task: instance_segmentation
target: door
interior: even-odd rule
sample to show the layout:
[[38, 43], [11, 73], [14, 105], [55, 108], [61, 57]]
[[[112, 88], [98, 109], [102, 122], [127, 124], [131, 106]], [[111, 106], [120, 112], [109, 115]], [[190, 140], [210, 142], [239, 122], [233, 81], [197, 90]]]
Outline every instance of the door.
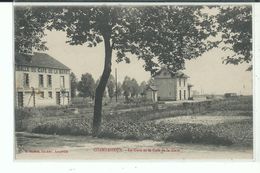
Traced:
[[23, 92], [18, 92], [18, 107], [23, 107], [24, 106], [23, 99]]
[[56, 92], [56, 104], [59, 105], [60, 105], [60, 92]]

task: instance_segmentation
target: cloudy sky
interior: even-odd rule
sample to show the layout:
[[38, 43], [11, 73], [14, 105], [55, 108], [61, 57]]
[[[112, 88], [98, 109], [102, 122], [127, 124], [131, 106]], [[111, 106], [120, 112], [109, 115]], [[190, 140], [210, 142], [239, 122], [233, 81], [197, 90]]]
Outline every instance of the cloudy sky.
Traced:
[[[189, 83], [194, 85], [193, 89], [203, 93], [212, 94], [222, 94], [226, 92], [234, 92], [244, 94], [252, 94], [252, 73], [247, 71], [248, 64], [242, 64], [237, 66], [231, 65], [226, 65], [222, 64], [222, 57], [226, 56], [229, 52], [223, 52], [220, 48], [215, 48], [204, 54], [196, 59], [192, 60], [186, 62], [186, 68], [184, 71], [189, 77]], [[48, 31], [46, 36], [47, 46], [50, 50], [44, 51], [69, 67], [76, 75], [79, 80], [81, 75], [82, 74], [87, 72], [92, 74], [95, 80], [98, 79], [102, 72], [104, 63], [104, 50], [103, 43], [94, 48], [90, 48], [86, 46], [72, 46], [65, 43], [66, 39], [66, 36], [64, 32], [56, 31]], [[150, 73], [145, 71], [143, 67], [144, 62], [132, 56], [130, 65], [124, 62], [118, 63], [115, 62], [115, 54], [113, 54], [112, 73], [114, 75], [116, 67], [118, 72], [118, 81], [122, 82], [126, 75], [135, 78], [138, 82], [147, 81], [150, 77]]]

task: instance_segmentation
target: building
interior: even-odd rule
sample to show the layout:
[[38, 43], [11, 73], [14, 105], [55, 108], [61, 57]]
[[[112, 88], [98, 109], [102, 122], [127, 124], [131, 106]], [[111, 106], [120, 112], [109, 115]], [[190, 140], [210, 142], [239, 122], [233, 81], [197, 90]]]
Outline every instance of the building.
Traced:
[[191, 92], [192, 85], [188, 84], [188, 82], [189, 76], [181, 72], [173, 72], [168, 70], [168, 69], [164, 67], [153, 76], [154, 80], [154, 85], [157, 90], [158, 100], [170, 100], [174, 101], [181, 100], [187, 100], [191, 98], [192, 97]]
[[158, 97], [157, 94], [157, 90], [155, 86], [149, 85], [148, 85], [146, 89], [146, 96], [147, 100], [154, 101], [152, 102], [157, 102]]
[[31, 55], [17, 54], [15, 58], [15, 81], [16, 103], [16, 107], [37, 107], [41, 106], [62, 105], [68, 105], [70, 102], [70, 69], [66, 66], [52, 57], [47, 54], [43, 53], [35, 53]]

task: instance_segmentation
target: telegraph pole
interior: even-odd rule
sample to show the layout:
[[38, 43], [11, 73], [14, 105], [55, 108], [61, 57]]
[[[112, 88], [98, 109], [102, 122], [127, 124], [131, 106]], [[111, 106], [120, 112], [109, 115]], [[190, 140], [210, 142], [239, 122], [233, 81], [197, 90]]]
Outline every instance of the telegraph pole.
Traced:
[[115, 68], [115, 75], [116, 89], [116, 93], [115, 91], [116, 95], [116, 103], [117, 101], [118, 97], [117, 99], [118, 94], [117, 81], [117, 68]]
[[35, 107], [35, 90], [36, 89], [32, 88], [33, 100], [33, 107]]

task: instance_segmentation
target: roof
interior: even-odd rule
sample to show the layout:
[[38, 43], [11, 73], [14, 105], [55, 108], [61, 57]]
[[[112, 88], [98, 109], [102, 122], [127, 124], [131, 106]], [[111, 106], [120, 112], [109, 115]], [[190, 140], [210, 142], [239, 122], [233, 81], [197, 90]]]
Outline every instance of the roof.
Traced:
[[15, 64], [18, 65], [24, 66], [37, 67], [53, 68], [57, 69], [70, 70], [69, 68], [54, 58], [49, 55], [45, 53], [40, 53], [36, 52], [32, 55], [20, 54], [16, 55], [15, 60]]
[[157, 90], [156, 86], [148, 85], [146, 89], [146, 90], [150, 90], [149, 89], [153, 91], [157, 91], [158, 89]]
[[158, 72], [154, 74], [154, 77], [161, 74], [162, 71], [166, 71], [170, 73], [171, 77], [173, 78], [177, 77], [175, 78], [189, 78], [189, 76], [180, 71], [174, 72], [170, 70], [165, 67], [162, 67]]

